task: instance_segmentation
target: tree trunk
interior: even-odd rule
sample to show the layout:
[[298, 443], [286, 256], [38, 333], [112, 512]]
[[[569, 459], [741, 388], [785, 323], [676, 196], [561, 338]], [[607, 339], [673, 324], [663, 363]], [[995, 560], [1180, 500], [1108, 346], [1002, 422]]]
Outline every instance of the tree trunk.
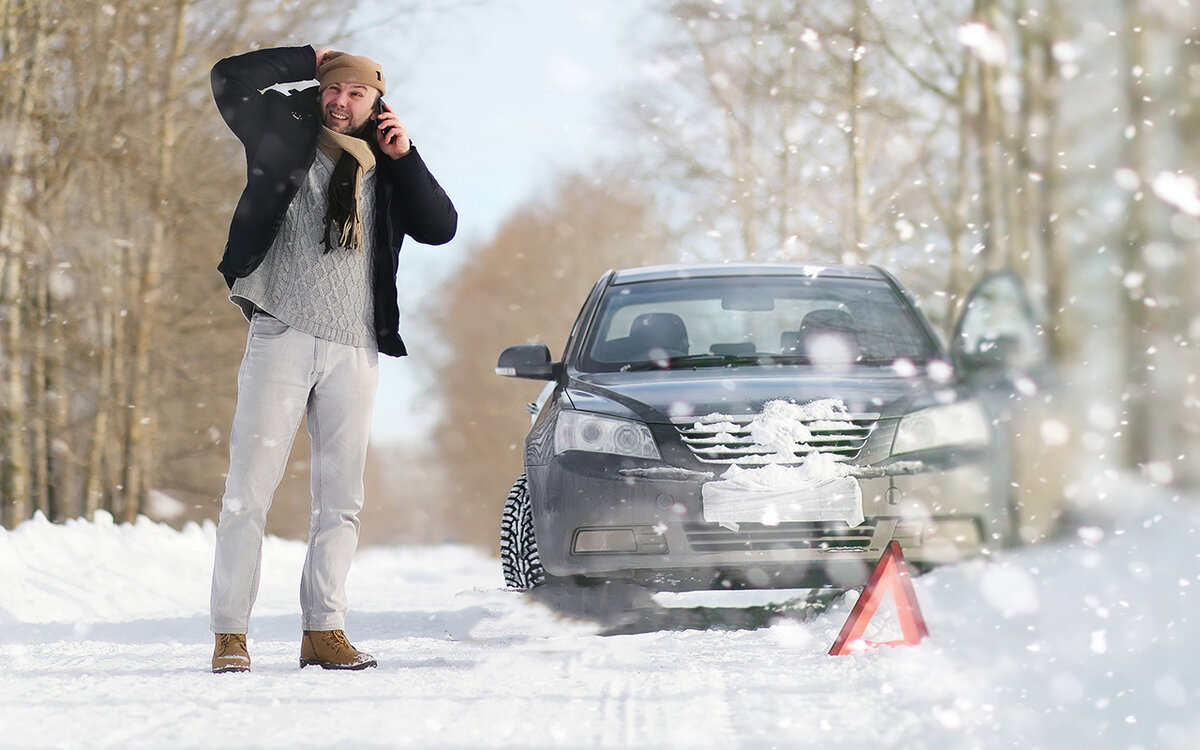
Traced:
[[964, 247], [964, 243], [974, 243], [974, 237], [964, 230], [970, 223], [971, 192], [975, 183], [972, 177], [971, 166], [974, 162], [971, 156], [972, 134], [978, 130], [969, 107], [969, 92], [973, 61], [969, 52], [964, 52], [963, 66], [958, 79], [958, 152], [956, 156], [957, 190], [953, 211], [948, 278], [949, 301], [944, 323], [944, 330], [948, 339], [953, 333], [953, 329], [966, 300], [971, 285], [968, 268], [970, 248]]
[[176, 0], [171, 51], [163, 65], [162, 100], [159, 110], [158, 138], [155, 147], [156, 172], [152, 191], [153, 211], [151, 234], [140, 283], [140, 306], [133, 353], [134, 377], [126, 462], [125, 492], [126, 500], [121, 520], [132, 522], [144, 506], [154, 480], [156, 461], [154, 439], [157, 415], [152, 388], [152, 344], [159, 312], [162, 260], [165, 255], [171, 207], [171, 184], [177, 137], [177, 115], [180, 98], [179, 73], [185, 38], [187, 10], [191, 0]]
[[3, 331], [0, 335], [0, 357], [3, 361], [3, 409], [6, 426], [0, 444], [0, 451], [3, 455], [3, 523], [8, 529], [28, 518], [31, 512], [30, 459], [26, 431], [28, 397], [25, 364], [26, 333], [23, 319], [25, 278], [29, 237], [28, 214], [23, 198], [29, 187], [35, 147], [34, 130], [35, 94], [43, 69], [42, 59], [47, 43], [39, 6], [31, 5], [23, 7], [9, 7], [4, 19], [4, 44], [6, 51], [27, 50], [27, 57], [4, 61], [23, 71], [25, 86], [4, 87], [2, 116], [8, 132], [9, 169], [0, 188], [0, 250], [3, 261], [3, 276], [0, 280], [0, 315], [3, 319]]
[[[1148, 353], [1149, 313], [1146, 303], [1146, 286], [1150, 277], [1142, 255], [1150, 234], [1144, 188], [1132, 195], [1127, 208], [1123, 248], [1124, 288], [1121, 297], [1124, 318], [1123, 323], [1124, 383], [1120, 397], [1125, 409], [1124, 450], [1125, 467], [1136, 468], [1146, 464], [1151, 458], [1152, 435], [1149, 396], [1154, 375]], [[1150, 164], [1150, 140], [1144, 124], [1147, 118], [1142, 76], [1146, 63], [1144, 18], [1137, 0], [1124, 0], [1125, 28], [1122, 35], [1125, 46], [1125, 103], [1128, 124], [1133, 136], [1127, 140], [1127, 163], [1141, 175], [1144, 183]]]
[[[979, 80], [979, 151], [981, 179], [980, 192], [981, 225], [983, 238], [983, 259], [987, 270], [995, 270], [1003, 267], [1008, 257], [1003, 246], [1006, 240], [1004, 222], [1005, 213], [1001, 187], [1003, 183], [1001, 157], [1002, 113], [996, 89], [996, 67], [986, 59], [978, 59]], [[990, 29], [993, 15], [994, 0], [977, 0], [974, 20]]]
[[48, 377], [46, 329], [49, 313], [49, 293], [45, 268], [35, 267], [35, 287], [33, 291], [35, 315], [33, 323], [32, 340], [33, 348], [30, 366], [31, 372], [31, 395], [29, 415], [29, 425], [32, 463], [31, 472], [33, 505], [47, 518], [51, 517], [50, 509], [49, 438], [48, 413], [51, 407], [47, 397], [47, 381]]
[[1040, 188], [1041, 199], [1034, 205], [1043, 257], [1042, 265], [1045, 288], [1045, 305], [1049, 318], [1047, 336], [1050, 351], [1055, 361], [1062, 363], [1073, 350], [1074, 343], [1067, 319], [1068, 296], [1067, 283], [1070, 273], [1069, 249], [1055, 225], [1062, 181], [1058, 155], [1062, 145], [1062, 131], [1060, 111], [1062, 81], [1053, 49], [1057, 39], [1065, 37], [1063, 15], [1058, 0], [1047, 0], [1047, 29], [1041, 40], [1041, 61], [1045, 68], [1042, 110], [1045, 126], [1039, 172], [1042, 177]]
[[855, 0], [851, 34], [852, 45], [849, 74], [848, 108], [849, 116], [848, 136], [849, 144], [850, 199], [853, 249], [847, 261], [855, 263], [864, 263], [866, 256], [866, 232], [867, 214], [863, 183], [864, 166], [863, 143], [865, 136], [861, 129], [862, 85], [863, 74], [861, 60], [864, 49], [863, 27], [866, 22], [866, 11], [865, 0]]
[[79, 469], [73, 446], [75, 442], [70, 426], [70, 403], [66, 364], [67, 356], [65, 338], [60, 321], [54, 320], [49, 335], [49, 345], [51, 350], [48, 380], [48, 419], [50, 427], [49, 465], [51, 480], [50, 517], [52, 521], [60, 522], [77, 516], [79, 511], [78, 483]]
[[87, 459], [84, 498], [82, 511], [85, 518], [93, 519], [96, 511], [104, 507], [106, 494], [105, 490], [104, 461], [107, 447], [111, 440], [110, 413], [112, 409], [111, 398], [114, 383], [113, 358], [115, 335], [112, 311], [105, 309], [101, 314], [98, 360], [97, 410], [93, 419]]
[[729, 98], [728, 87], [723, 88], [721, 84], [723, 71], [720, 64], [714, 59], [706, 42], [700, 37], [698, 28], [693, 27], [691, 31], [693, 44], [702, 61], [709, 84], [710, 94], [721, 108], [729, 174], [729, 203], [733, 203], [739, 218], [739, 228], [743, 259], [756, 260], [758, 253], [756, 234], [757, 222], [751, 192], [755, 184], [755, 174], [753, 170], [753, 155], [748, 147], [747, 138], [748, 129], [742, 119], [749, 114]]

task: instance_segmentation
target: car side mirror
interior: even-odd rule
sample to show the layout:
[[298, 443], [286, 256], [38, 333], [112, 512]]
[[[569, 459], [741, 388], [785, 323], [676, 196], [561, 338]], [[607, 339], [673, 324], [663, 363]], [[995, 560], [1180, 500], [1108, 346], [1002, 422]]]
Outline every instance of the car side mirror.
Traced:
[[552, 380], [557, 378], [560, 364], [552, 361], [548, 347], [544, 344], [521, 344], [506, 348], [499, 356], [495, 370], [496, 374], [503, 376], [540, 380]]

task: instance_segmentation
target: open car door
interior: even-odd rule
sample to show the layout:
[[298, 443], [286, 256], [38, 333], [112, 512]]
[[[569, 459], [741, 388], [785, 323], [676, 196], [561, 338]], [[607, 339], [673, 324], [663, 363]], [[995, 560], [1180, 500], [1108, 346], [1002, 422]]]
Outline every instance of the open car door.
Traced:
[[998, 442], [1006, 448], [1008, 467], [1006, 473], [1012, 487], [1016, 540], [1027, 543], [1042, 540], [1055, 533], [1065, 505], [1065, 487], [1073, 480], [1074, 452], [1066, 407], [1062, 401], [1043, 327], [1021, 279], [1010, 270], [986, 275], [970, 293], [956, 326], [950, 352], [961, 383], [979, 399], [992, 416]]
[[955, 367], [966, 382], [976, 387], [997, 387], [1004, 383], [1015, 384], [1028, 380], [1037, 385], [1046, 385], [1051, 374], [1049, 349], [1041, 326], [1024, 284], [1016, 274], [1009, 270], [988, 275], [979, 281], [969, 295], [957, 323], [952, 341], [951, 352]]

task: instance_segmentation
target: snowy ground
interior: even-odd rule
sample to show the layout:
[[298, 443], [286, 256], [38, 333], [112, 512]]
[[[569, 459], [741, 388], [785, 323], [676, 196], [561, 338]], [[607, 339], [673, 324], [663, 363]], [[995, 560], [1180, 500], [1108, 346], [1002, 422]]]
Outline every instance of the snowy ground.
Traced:
[[[252, 674], [209, 674], [211, 643], [206, 614], [214, 528], [193, 526], [180, 533], [145, 520], [131, 527], [104, 521], [54, 526], [36, 519], [0, 537], [0, 748], [627, 748], [1192, 748], [1200, 746], [1200, 657], [1195, 646], [1200, 640], [1200, 508], [1127, 490], [1121, 500], [1085, 510], [1085, 523], [1063, 541], [939, 570], [914, 581], [931, 636], [921, 644], [838, 657], [826, 655], [849, 611], [853, 593], [819, 617], [761, 617], [763, 595], [661, 597], [647, 633], [602, 636], [603, 624], [560, 616], [535, 600], [502, 590], [498, 563], [468, 548], [366, 548], [352, 571], [350, 637], [380, 660], [379, 669], [347, 674], [298, 668], [297, 578], [304, 550], [300, 543], [271, 539], [266, 547], [262, 590], [251, 631]], [[686, 629], [700, 620], [724, 623], [708, 630]]]

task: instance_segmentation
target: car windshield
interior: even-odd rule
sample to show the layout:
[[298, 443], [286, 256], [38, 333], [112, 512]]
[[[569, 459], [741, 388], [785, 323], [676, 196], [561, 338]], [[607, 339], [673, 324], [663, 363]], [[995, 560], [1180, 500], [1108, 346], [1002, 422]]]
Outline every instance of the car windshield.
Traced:
[[738, 366], [806, 365], [851, 367], [889, 365], [901, 358], [921, 364], [938, 355], [937, 345], [910, 304], [889, 284], [881, 280], [799, 276], [741, 277], [687, 278], [618, 284], [607, 289], [576, 364], [584, 372]]

